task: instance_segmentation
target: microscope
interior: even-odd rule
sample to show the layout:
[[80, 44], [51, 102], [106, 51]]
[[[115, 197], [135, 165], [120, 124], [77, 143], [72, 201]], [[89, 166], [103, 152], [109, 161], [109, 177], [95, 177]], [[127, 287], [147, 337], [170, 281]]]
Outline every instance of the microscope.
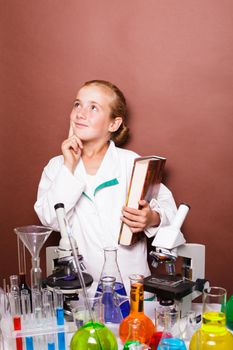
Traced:
[[[59, 203], [54, 206], [56, 212], [60, 230], [61, 238], [58, 246], [50, 246], [46, 248], [46, 271], [48, 276], [45, 280], [45, 283], [48, 289], [52, 290], [58, 286], [63, 293], [64, 299], [64, 311], [67, 316], [71, 316], [71, 304], [73, 300], [79, 300], [78, 295], [82, 288], [77, 272], [77, 268], [75, 262], [70, 243], [67, 230], [68, 226], [65, 215], [64, 203]], [[86, 270], [82, 255], [79, 254], [77, 244], [73, 237], [70, 237], [76, 250], [85, 285], [88, 289], [93, 282], [93, 278]]]
[[[204, 279], [205, 275], [205, 246], [201, 244], [187, 243], [180, 229], [190, 209], [189, 205], [185, 204], [181, 204], [173, 221], [170, 226], [161, 227], [158, 231], [151, 245], [156, 248], [149, 253], [152, 258], [152, 266], [156, 268], [160, 264], [165, 264], [166, 270], [166, 274], [162, 275], [153, 275], [149, 276], [144, 279], [144, 290], [157, 294], [157, 300], [174, 300], [181, 310], [181, 316], [184, 316], [191, 308], [191, 304], [194, 299], [201, 295], [203, 290], [208, 282]], [[176, 273], [176, 263], [178, 257], [181, 257], [181, 273]]]

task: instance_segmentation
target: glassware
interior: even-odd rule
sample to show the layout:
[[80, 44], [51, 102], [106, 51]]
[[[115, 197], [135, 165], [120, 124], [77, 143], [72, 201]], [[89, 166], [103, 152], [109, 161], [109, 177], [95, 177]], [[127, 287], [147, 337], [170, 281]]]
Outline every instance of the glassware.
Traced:
[[88, 300], [91, 310], [91, 315], [89, 311], [86, 307], [86, 304], [81, 290], [79, 293], [79, 300], [75, 301], [71, 301], [71, 305], [73, 317], [73, 319], [77, 328], [77, 329], [81, 327], [86, 323], [91, 321], [91, 316], [94, 322], [98, 322], [102, 323], [104, 322], [103, 311], [103, 305], [102, 301], [103, 293], [99, 292], [97, 292], [87, 291], [87, 296]]
[[111, 276], [106, 276], [102, 278], [101, 277], [102, 291], [103, 295], [102, 300], [102, 302], [104, 306], [104, 323], [109, 324], [109, 323], [118, 324], [123, 320], [123, 317], [121, 309], [121, 305], [126, 302], [129, 303], [129, 299], [127, 296], [123, 296], [115, 292], [115, 284], [116, 278]]
[[13, 292], [17, 294], [18, 295], [20, 294], [18, 282], [18, 275], [11, 275], [10, 278], [10, 292]]
[[86, 323], [76, 331], [71, 340], [70, 346], [70, 350], [86, 349], [97, 350], [117, 350], [118, 348], [117, 341], [114, 335], [104, 324], [97, 322], [90, 321]]
[[[98, 292], [102, 292], [102, 284], [101, 280], [102, 278], [107, 276], [111, 276], [116, 278], [115, 285], [115, 289], [116, 293], [121, 294], [119, 295], [127, 296], [127, 295], [119, 268], [117, 260], [117, 248], [115, 247], [107, 247], [105, 248], [104, 249], [104, 262], [97, 289]], [[122, 315], [124, 319], [129, 313], [130, 309], [130, 307], [129, 302], [125, 302], [120, 306]]]
[[205, 289], [203, 293], [203, 304], [202, 323], [201, 328], [196, 331], [191, 339], [190, 346], [190, 350], [228, 350], [233, 349], [233, 336], [230, 331], [226, 327], [226, 289], [219, 287], [210, 287]]
[[[135, 275], [129, 275], [131, 287], [130, 296], [130, 314], [125, 318], [124, 318], [120, 324], [119, 331], [119, 335], [122, 342], [125, 343], [129, 333], [129, 321], [135, 319], [139, 319], [143, 326], [142, 328], [143, 332], [141, 335], [143, 339], [144, 336], [143, 342], [148, 344], [152, 335], [155, 331], [155, 327], [151, 319], [145, 315], [143, 310], [144, 304], [144, 299], [143, 280], [144, 276], [135, 274]], [[145, 328], [145, 335], [144, 333]]]
[[233, 330], [233, 295], [231, 295], [231, 296], [227, 302], [226, 307], [226, 311], [227, 327], [231, 330]]
[[163, 315], [161, 315], [162, 322], [164, 325], [164, 330], [163, 330], [161, 339], [157, 348], [159, 350], [185, 350], [187, 349], [185, 343], [183, 339], [181, 339], [180, 326], [180, 311], [176, 310], [171, 310], [173, 311], [166, 310]]
[[180, 323], [181, 324], [180, 328], [181, 332], [181, 336], [184, 341], [189, 343], [193, 335], [197, 330], [199, 328], [199, 324], [197, 322], [197, 317], [195, 311], [191, 311], [193, 310], [189, 311], [188, 311], [186, 315], [182, 319]]
[[[124, 346], [123, 350], [127, 350], [130, 349], [130, 345], [133, 344], [141, 344], [141, 341], [144, 341], [145, 337], [145, 330], [143, 324], [137, 319], [133, 319], [128, 322], [129, 329], [129, 333], [125, 343]], [[143, 334], [143, 337], [140, 335]]]
[[26, 279], [26, 261], [25, 246], [19, 236], [18, 234], [17, 237], [17, 241], [18, 259], [19, 277], [19, 290], [28, 290], [29, 293], [31, 293], [31, 291], [27, 284]]
[[42, 271], [40, 267], [40, 257], [39, 259], [40, 250], [52, 231], [52, 228], [48, 227], [32, 225], [27, 226], [19, 227], [14, 229], [15, 233], [17, 234], [29, 251], [32, 257], [31, 280], [31, 288], [36, 287], [40, 289], [42, 280]]

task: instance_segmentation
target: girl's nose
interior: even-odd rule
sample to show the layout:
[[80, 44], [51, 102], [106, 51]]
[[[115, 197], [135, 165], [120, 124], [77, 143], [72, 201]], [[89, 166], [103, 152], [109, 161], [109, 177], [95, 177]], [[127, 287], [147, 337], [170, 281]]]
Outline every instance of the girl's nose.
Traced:
[[87, 108], [83, 107], [81, 107], [78, 111], [76, 117], [77, 118], [86, 119], [87, 117]]

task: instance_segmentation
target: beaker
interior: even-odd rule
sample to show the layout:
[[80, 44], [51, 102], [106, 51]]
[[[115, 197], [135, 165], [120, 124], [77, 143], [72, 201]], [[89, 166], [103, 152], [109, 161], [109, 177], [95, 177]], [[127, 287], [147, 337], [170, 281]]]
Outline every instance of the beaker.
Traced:
[[93, 321], [102, 323], [104, 322], [103, 317], [103, 307], [102, 298], [103, 294], [101, 292], [97, 292], [87, 291], [87, 296], [88, 300], [91, 310], [91, 315], [89, 309], [86, 308], [86, 303], [84, 299], [85, 297], [82, 292], [81, 290], [79, 293], [79, 300], [75, 300], [71, 301], [71, 305], [73, 317], [74, 322], [77, 328], [81, 327], [86, 323], [90, 321], [92, 316]]
[[[119, 295], [127, 296], [127, 294], [124, 286], [122, 277], [119, 268], [117, 260], [117, 248], [115, 247], [107, 247], [105, 248], [104, 249], [104, 262], [97, 288], [97, 291], [102, 292], [102, 285], [101, 280], [102, 278], [107, 276], [111, 276], [116, 278], [115, 285], [115, 289], [116, 293], [121, 294]], [[130, 308], [129, 302], [124, 302], [126, 303], [122, 303], [120, 307], [123, 318], [124, 318], [129, 314]]]
[[17, 234], [29, 251], [32, 257], [31, 280], [31, 288], [41, 288], [42, 276], [42, 271], [40, 267], [40, 257], [39, 259], [40, 250], [52, 231], [52, 228], [43, 226], [30, 225], [28, 226], [18, 227], [14, 229], [15, 233]]
[[209, 287], [203, 291], [203, 303], [202, 324], [200, 329], [195, 332], [191, 340], [190, 345], [190, 350], [216, 350], [228, 350], [233, 349], [233, 336], [230, 331], [226, 327], [226, 300], [227, 294], [225, 289], [220, 287]]

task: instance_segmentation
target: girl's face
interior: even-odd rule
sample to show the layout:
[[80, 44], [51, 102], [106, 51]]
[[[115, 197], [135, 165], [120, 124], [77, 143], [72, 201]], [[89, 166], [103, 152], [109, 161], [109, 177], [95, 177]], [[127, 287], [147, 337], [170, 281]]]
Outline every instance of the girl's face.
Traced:
[[111, 105], [114, 101], [115, 96], [113, 92], [106, 87], [95, 85], [89, 85], [83, 87], [78, 91], [70, 117], [71, 123], [73, 130], [74, 134], [79, 137], [83, 141], [97, 141], [101, 139], [105, 140], [109, 140], [111, 132], [116, 131], [119, 126], [117, 128], [116, 123], [119, 118], [111, 119]]

